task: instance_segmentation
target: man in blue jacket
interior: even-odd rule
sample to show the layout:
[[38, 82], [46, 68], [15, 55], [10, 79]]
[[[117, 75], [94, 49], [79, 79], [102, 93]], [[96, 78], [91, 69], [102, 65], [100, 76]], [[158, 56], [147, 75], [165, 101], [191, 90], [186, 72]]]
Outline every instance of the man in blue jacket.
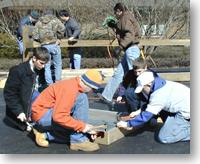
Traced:
[[[75, 43], [74, 39], [79, 39], [81, 31], [80, 27], [76, 20], [70, 16], [69, 12], [65, 10], [61, 10], [59, 13], [59, 15], [60, 19], [64, 22], [65, 28], [65, 37], [67, 37], [70, 45], [71, 42], [71, 44]], [[70, 60], [70, 68], [73, 69], [80, 69], [81, 65], [81, 48], [77, 48], [71, 47], [73, 48], [68, 48]]]
[[186, 141], [190, 140], [190, 89], [187, 87], [179, 83], [166, 80], [159, 77], [154, 77], [153, 72], [143, 72], [137, 79], [138, 84], [135, 93], [142, 93], [148, 97], [148, 104], [145, 110], [138, 113], [130, 120], [126, 121], [121, 121], [117, 123], [118, 128], [123, 128], [129, 130], [135, 129], [140, 127], [144, 125], [154, 116], [160, 114], [158, 113], [164, 112], [169, 115], [167, 117], [163, 118], [164, 124], [160, 130], [158, 136], [159, 141], [163, 143], [174, 143], [180, 141]]
[[17, 44], [18, 42], [20, 56], [22, 56], [24, 52], [23, 39], [22, 32], [23, 34], [23, 27], [27, 25], [32, 26], [34, 26], [39, 17], [39, 13], [36, 11], [32, 11], [30, 14], [24, 17], [20, 20], [18, 29], [17, 30]]

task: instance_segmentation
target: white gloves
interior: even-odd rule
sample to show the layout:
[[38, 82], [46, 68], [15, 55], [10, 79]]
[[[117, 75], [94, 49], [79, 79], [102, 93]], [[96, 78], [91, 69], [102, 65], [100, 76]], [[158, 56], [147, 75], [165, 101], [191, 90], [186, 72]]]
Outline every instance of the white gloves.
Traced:
[[88, 133], [88, 132], [92, 131], [93, 125], [89, 124], [86, 124], [86, 125], [82, 132], [84, 133]]
[[117, 127], [126, 129], [127, 130], [132, 130], [134, 128], [132, 127], [128, 127], [128, 123], [125, 121], [120, 121], [117, 123]]
[[17, 120], [18, 118], [21, 122], [25, 122], [27, 119], [25, 113], [21, 112], [23, 113], [21, 113], [17, 116]]
[[71, 37], [67, 40], [71, 41], [74, 40], [74, 37]]
[[123, 101], [122, 100], [122, 96], [118, 96], [116, 101], [119, 102]]
[[91, 137], [92, 140], [94, 141], [97, 137], [97, 132], [93, 130], [92, 131], [93, 125], [89, 124], [86, 124], [86, 125], [82, 132], [85, 133], [89, 133]]
[[28, 121], [26, 117], [25, 113], [21, 112], [23, 113], [21, 113], [17, 116], [17, 120], [18, 118], [21, 122], [25, 122], [27, 126], [26, 131], [30, 132], [31, 131], [33, 127]]

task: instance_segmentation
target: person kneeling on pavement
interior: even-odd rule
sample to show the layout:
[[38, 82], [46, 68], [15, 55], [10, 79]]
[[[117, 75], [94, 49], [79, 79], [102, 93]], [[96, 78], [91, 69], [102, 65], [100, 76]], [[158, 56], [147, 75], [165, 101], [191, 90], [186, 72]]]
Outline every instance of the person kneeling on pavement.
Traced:
[[[33, 104], [32, 107], [32, 118], [36, 123], [35, 129], [33, 131], [35, 135], [35, 140], [38, 145], [44, 147], [48, 147], [50, 141], [65, 143], [70, 142], [70, 149], [73, 150], [91, 151], [95, 151], [99, 149], [99, 144], [90, 141], [96, 138], [96, 132], [92, 130], [93, 125], [87, 123], [88, 121], [88, 111], [89, 107], [88, 98], [85, 93], [89, 92], [93, 89], [98, 89], [103, 82], [103, 77], [99, 71], [95, 70], [89, 70], [81, 76], [70, 79], [59, 81], [51, 85], [43, 91]], [[41, 133], [39, 129], [42, 129], [44, 133]]]
[[33, 48], [33, 56], [27, 61], [20, 64], [16, 66], [14, 66], [9, 70], [9, 74], [4, 88], [4, 97], [6, 105], [6, 117], [5, 117], [7, 121], [19, 129], [23, 131], [31, 131], [32, 126], [31, 113], [31, 106], [34, 101], [40, 93], [41, 92], [47, 87], [47, 84], [45, 80], [45, 69], [44, 71], [45, 64], [49, 61], [49, 57], [48, 50], [43, 47]]
[[141, 92], [147, 96], [149, 101], [145, 110], [140, 112], [135, 112], [135, 116], [132, 115], [133, 119], [126, 121], [120, 121], [116, 124], [119, 128], [123, 128], [129, 130], [133, 130], [143, 126], [154, 116], [162, 113], [161, 118], [164, 123], [158, 134], [158, 140], [162, 143], [174, 143], [180, 141], [190, 141], [190, 89], [182, 84], [162, 79], [159, 77], [155, 78], [152, 72], [144, 72], [138, 76], [137, 80], [138, 84], [135, 93], [141, 93]]

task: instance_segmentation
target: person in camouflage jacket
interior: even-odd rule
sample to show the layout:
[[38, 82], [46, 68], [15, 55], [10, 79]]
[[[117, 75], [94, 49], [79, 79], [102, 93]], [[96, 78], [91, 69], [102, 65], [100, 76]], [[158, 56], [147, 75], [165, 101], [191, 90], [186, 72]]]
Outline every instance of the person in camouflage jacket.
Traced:
[[[40, 18], [36, 24], [34, 29], [33, 32], [33, 38], [34, 40], [39, 42], [42, 46], [47, 48], [50, 56], [50, 61], [46, 64], [45, 69], [45, 78], [48, 85], [49, 85], [61, 79], [62, 64], [61, 51], [59, 44], [61, 38], [64, 37], [65, 27], [64, 25], [56, 16], [52, 15], [52, 13], [48, 11], [44, 16], [40, 17]], [[51, 70], [51, 63], [53, 63], [53, 65], [54, 71]], [[54, 75], [51, 73], [54, 72]]]

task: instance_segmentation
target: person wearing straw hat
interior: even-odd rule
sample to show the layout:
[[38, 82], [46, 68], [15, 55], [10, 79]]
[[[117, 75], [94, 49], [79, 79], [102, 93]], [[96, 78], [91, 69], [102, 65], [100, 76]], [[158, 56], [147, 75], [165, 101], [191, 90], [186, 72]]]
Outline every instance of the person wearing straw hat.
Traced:
[[95, 132], [91, 130], [93, 126], [87, 123], [88, 121], [88, 111], [89, 107], [88, 98], [85, 93], [89, 92], [93, 89], [99, 89], [103, 82], [103, 78], [102, 74], [98, 71], [94, 69], [91, 69], [79, 77], [71, 78], [73, 79], [62, 80], [56, 83], [51, 85], [43, 91], [33, 104], [32, 107], [32, 119], [37, 123], [35, 124], [41, 126], [45, 133], [40, 133], [38, 130], [34, 129], [35, 138], [36, 142], [39, 146], [45, 147], [49, 147], [49, 141], [61, 142], [66, 143], [70, 140], [70, 150], [95, 151], [99, 149], [98, 143], [89, 142], [88, 135], [95, 138]]
[[130, 120], [126, 121], [119, 121], [117, 124], [118, 127], [130, 130], [133, 129], [138, 128], [145, 125], [153, 116], [161, 114], [161, 117], [164, 123], [158, 134], [158, 140], [162, 143], [174, 143], [180, 141], [190, 141], [190, 89], [186, 86], [180, 83], [165, 80], [159, 77], [155, 78], [152, 72], [144, 72], [138, 76], [137, 80], [138, 84], [135, 90], [135, 93], [142, 93], [148, 97], [148, 104], [145, 110], [134, 116], [134, 118]]

